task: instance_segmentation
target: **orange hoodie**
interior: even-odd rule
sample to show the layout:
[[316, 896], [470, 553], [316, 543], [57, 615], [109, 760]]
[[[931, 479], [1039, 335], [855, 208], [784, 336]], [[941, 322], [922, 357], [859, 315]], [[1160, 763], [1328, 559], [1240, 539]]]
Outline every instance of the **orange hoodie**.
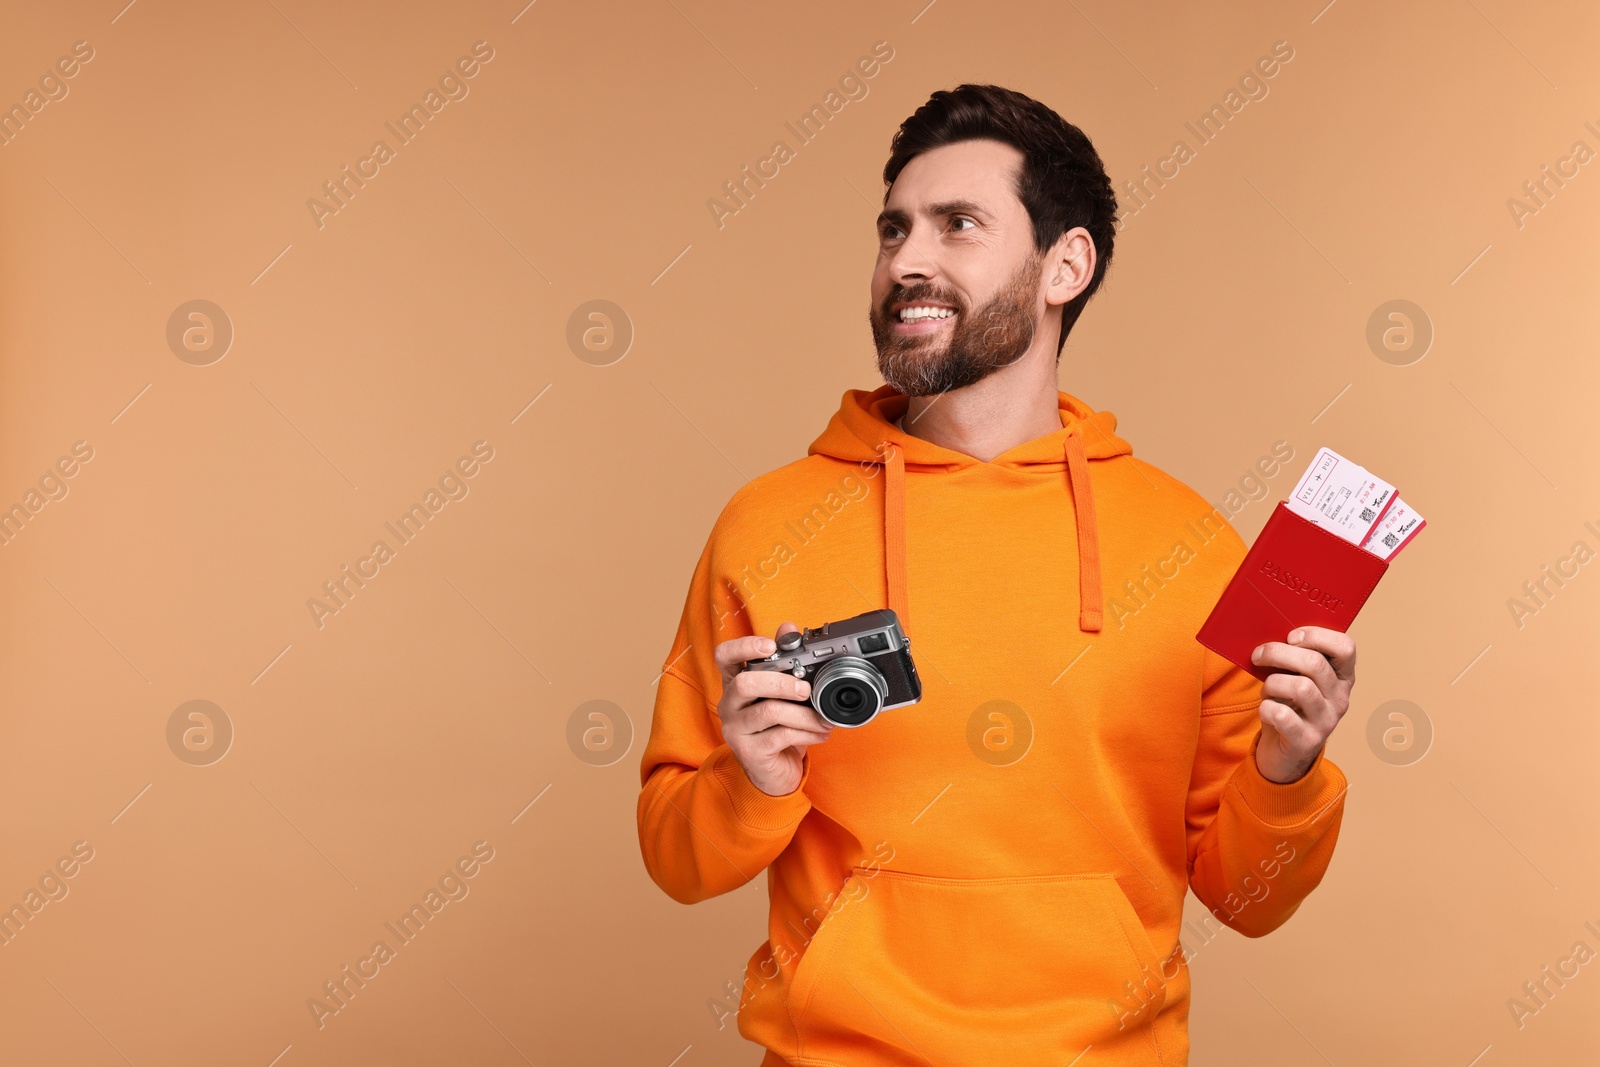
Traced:
[[[727, 503], [700, 558], [658, 689], [637, 811], [641, 850], [651, 878], [678, 902], [691, 903], [733, 890], [767, 869], [769, 935], [749, 959], [737, 1020], [740, 1033], [769, 1050], [762, 1065], [1067, 1064], [1092, 1046], [1092, 1064], [1186, 1064], [1190, 979], [1181, 938], [1209, 940], [1223, 924], [1254, 938], [1281, 926], [1322, 878], [1338, 835], [1346, 778], [1323, 755], [1297, 783], [1270, 783], [1255, 767], [1260, 682], [1199, 644], [1194, 635], [1246, 551], [1224, 516], [1188, 487], [1133, 455], [1113, 416], [1060, 393], [1061, 428], [985, 462], [896, 430], [908, 399], [886, 388], [851, 391], [806, 457], [750, 482]], [[924, 685], [923, 699], [809, 747], [799, 788], [773, 797], [753, 786], [719, 733], [716, 645], [741, 635], [772, 635], [784, 620], [815, 627], [885, 605], [898, 612]], [[1180, 931], [1186, 887], [1216, 916]]]

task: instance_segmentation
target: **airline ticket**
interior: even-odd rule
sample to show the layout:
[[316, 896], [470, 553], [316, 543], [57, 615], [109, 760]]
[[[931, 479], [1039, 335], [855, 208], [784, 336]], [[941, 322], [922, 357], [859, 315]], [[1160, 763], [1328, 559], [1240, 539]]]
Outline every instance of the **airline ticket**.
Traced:
[[1358, 546], [1364, 546], [1397, 498], [1394, 487], [1325, 446], [1320, 449], [1286, 503], [1290, 510]]

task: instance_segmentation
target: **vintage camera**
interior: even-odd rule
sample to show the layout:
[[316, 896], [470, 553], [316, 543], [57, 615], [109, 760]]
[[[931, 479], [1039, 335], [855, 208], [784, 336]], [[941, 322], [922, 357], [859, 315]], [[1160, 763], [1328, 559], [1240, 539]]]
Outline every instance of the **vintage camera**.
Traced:
[[839, 726], [854, 727], [866, 724], [881, 711], [918, 703], [922, 694], [921, 683], [909, 650], [910, 646], [892, 609], [877, 609], [844, 620], [778, 636], [776, 651], [769, 657], [746, 661], [744, 670], [784, 671], [807, 681], [812, 686], [808, 702], [826, 719]]

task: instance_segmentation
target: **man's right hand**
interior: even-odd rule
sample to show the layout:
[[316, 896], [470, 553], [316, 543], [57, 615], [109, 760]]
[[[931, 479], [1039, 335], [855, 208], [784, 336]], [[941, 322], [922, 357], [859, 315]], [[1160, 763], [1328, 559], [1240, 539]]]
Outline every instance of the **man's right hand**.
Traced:
[[[794, 792], [803, 777], [805, 752], [809, 746], [826, 740], [834, 726], [804, 702], [810, 693], [809, 683], [783, 671], [743, 671], [745, 661], [769, 656], [777, 649], [775, 639], [753, 635], [718, 644], [714, 655], [722, 674], [723, 692], [718, 708], [723, 737], [753, 784], [768, 795], [781, 796]], [[800, 630], [790, 621], [779, 626], [777, 635]]]

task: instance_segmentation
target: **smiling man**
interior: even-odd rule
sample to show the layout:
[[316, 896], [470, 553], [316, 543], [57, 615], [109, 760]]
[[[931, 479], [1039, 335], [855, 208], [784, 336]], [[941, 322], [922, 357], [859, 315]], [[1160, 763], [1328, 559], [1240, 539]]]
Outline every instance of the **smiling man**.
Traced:
[[[1193, 637], [1246, 551], [1236, 531], [1197, 493], [1134, 454], [1111, 416], [1058, 389], [1064, 338], [1103, 279], [1112, 254], [1117, 202], [1100, 160], [1085, 134], [1033, 99], [995, 86], [965, 85], [933, 97], [902, 124], [891, 145], [869, 315], [885, 387], [850, 391], [806, 457], [748, 483], [724, 507], [695, 569], [678, 631], [665, 661], [642, 767], [637, 829], [648, 873], [675, 900], [693, 904], [768, 874], [768, 938], [751, 955], [738, 1005], [711, 1002], [719, 1027], [735, 1009], [740, 1033], [767, 1049], [763, 1064], [1185, 1064], [1191, 983], [1181, 937], [1186, 889], [1205, 906], [1204, 940], [1221, 924], [1254, 938], [1282, 926], [1324, 876], [1337, 837], [1347, 783], [1323, 746], [1349, 704], [1356, 650], [1348, 635], [1308, 626], [1257, 650], [1256, 663], [1275, 669], [1264, 684]], [[774, 652], [775, 636], [892, 607], [913, 647], [924, 695], [857, 728], [836, 728], [810, 707], [806, 682], [779, 671], [742, 671], [744, 662]], [[1137, 616], [1107, 618], [1106, 588], [1143, 600]], [[794, 545], [791, 516], [820, 510], [831, 519]], [[849, 508], [833, 505], [842, 484], [863, 489]], [[748, 565], [775, 555], [783, 565], [766, 578]], [[1169, 578], [1151, 568], [1176, 558]]]

